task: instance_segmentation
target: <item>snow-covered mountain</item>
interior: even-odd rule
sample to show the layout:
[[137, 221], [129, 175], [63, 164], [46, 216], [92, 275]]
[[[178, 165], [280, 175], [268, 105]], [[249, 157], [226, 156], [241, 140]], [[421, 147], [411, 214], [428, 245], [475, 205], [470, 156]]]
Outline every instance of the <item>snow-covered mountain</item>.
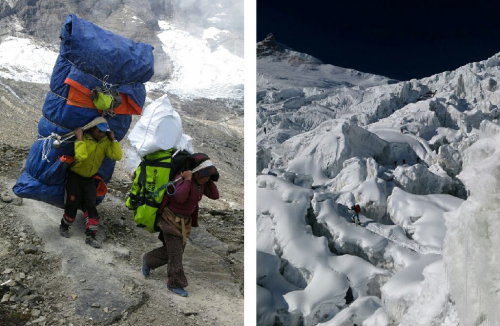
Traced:
[[[499, 247], [497, 202], [499, 190], [500, 114], [500, 55], [422, 79], [399, 82], [382, 77], [325, 64], [306, 54], [299, 53], [279, 43], [271, 35], [257, 45], [257, 143], [257, 230], [257, 315], [259, 325], [483, 325], [500, 325]], [[352, 224], [350, 206], [361, 205], [361, 225]]]

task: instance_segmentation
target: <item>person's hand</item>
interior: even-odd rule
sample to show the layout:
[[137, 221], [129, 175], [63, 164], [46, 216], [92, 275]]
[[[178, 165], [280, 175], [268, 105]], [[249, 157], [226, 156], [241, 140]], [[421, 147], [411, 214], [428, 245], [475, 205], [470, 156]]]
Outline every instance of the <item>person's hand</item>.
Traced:
[[74, 131], [77, 141], [82, 141], [83, 139], [83, 129], [81, 128], [76, 128]]
[[191, 180], [192, 178], [192, 171], [190, 170], [186, 170], [188, 171], [181, 172], [181, 177], [185, 179], [186, 180]]
[[107, 131], [108, 136], [111, 141], [115, 141], [115, 136], [113, 131], [109, 131], [108, 133]]

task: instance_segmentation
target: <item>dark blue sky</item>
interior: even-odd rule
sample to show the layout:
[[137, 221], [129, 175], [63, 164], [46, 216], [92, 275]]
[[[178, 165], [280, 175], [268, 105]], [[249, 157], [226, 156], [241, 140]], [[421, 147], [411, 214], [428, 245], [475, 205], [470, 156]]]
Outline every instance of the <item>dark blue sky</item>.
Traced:
[[460, 2], [440, 1], [413, 1], [407, 0], [391, 1], [325, 0], [321, 1], [267, 0], [257, 0], [257, 41], [262, 41], [271, 31], [278, 41], [296, 50], [315, 56], [326, 63], [403, 80], [426, 77], [436, 73], [455, 69], [467, 63], [486, 59], [500, 51], [500, 1], [468, 1], [467, 5]]

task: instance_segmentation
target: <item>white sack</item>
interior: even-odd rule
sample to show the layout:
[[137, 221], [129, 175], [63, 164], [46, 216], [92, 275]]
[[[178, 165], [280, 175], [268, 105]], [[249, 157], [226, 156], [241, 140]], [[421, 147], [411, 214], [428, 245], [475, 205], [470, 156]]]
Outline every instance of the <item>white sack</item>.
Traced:
[[165, 94], [146, 107], [141, 117], [131, 132], [128, 137], [130, 143], [136, 150], [139, 156], [143, 157], [147, 154], [160, 150], [166, 150], [176, 146], [181, 141], [182, 133], [182, 124], [180, 116], [172, 107], [168, 98]]
[[134, 173], [141, 162], [141, 159], [137, 153], [135, 149], [128, 146], [124, 146], [123, 148], [123, 152], [126, 158], [124, 165], [124, 166], [125, 171], [129, 174], [130, 177]]
[[174, 145], [175, 148], [181, 150], [185, 150], [191, 153], [194, 153], [193, 139], [189, 135], [183, 134], [179, 142], [175, 147]]

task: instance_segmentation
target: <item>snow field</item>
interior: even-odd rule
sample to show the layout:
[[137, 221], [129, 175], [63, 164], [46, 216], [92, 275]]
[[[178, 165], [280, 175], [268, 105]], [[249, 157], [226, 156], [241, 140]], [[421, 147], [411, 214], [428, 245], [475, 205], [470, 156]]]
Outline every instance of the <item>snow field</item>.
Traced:
[[171, 58], [173, 66], [172, 79], [166, 86], [166, 90], [182, 96], [213, 98], [223, 98], [230, 97], [241, 98], [244, 76], [244, 60], [228, 51], [224, 46], [219, 45], [213, 50], [209, 41], [211, 39], [217, 39], [220, 34], [229, 32], [211, 27], [205, 30], [201, 38], [195, 36], [172, 25], [165, 21], [158, 21], [162, 31], [157, 36], [163, 44], [163, 50]]
[[9, 36], [0, 43], [0, 77], [14, 80], [27, 82], [49, 84], [53, 68], [57, 59], [58, 53], [52, 51], [46, 47], [35, 44], [32, 40]]

